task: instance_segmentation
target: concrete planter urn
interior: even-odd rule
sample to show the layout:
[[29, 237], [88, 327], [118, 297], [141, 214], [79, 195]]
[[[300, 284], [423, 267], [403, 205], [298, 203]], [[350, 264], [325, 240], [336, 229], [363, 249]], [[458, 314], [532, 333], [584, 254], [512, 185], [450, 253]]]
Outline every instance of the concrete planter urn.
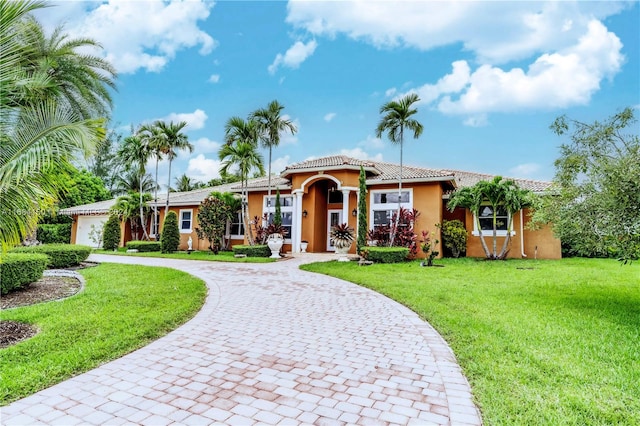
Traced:
[[342, 224], [333, 226], [331, 230], [330, 237], [333, 244], [338, 255], [338, 261], [345, 262], [349, 261], [347, 255], [354, 239], [354, 230], [349, 227], [347, 223]]
[[280, 257], [280, 251], [284, 243], [284, 239], [282, 235], [277, 233], [273, 233], [275, 234], [270, 234], [267, 240], [267, 244], [272, 253], [270, 258], [279, 259]]
[[302, 253], [306, 253], [307, 251], [308, 246], [308, 242], [306, 241], [301, 241], [301, 246], [300, 244], [301, 252]]

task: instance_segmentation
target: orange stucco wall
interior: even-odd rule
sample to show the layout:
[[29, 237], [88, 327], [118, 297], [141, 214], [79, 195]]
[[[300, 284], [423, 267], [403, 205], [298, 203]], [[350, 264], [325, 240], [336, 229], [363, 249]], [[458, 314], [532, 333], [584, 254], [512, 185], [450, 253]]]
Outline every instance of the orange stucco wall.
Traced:
[[[525, 258], [552, 259], [558, 259], [562, 257], [560, 240], [554, 237], [551, 228], [547, 226], [536, 230], [531, 230], [525, 229], [529, 220], [529, 210], [525, 209], [523, 213], [524, 224], [524, 230], [521, 226], [520, 212], [516, 213], [513, 219], [512, 228], [516, 233], [511, 237], [508, 248], [508, 258]], [[486, 256], [481, 244], [480, 237], [472, 235], [474, 218], [471, 212], [467, 210], [465, 219], [468, 232], [467, 252], [465, 256], [472, 257], [484, 257]], [[490, 251], [493, 251], [493, 236], [490, 234], [485, 236], [485, 241]], [[499, 253], [506, 237], [497, 237], [497, 252]], [[521, 231], [524, 238], [524, 251], [521, 242]]]

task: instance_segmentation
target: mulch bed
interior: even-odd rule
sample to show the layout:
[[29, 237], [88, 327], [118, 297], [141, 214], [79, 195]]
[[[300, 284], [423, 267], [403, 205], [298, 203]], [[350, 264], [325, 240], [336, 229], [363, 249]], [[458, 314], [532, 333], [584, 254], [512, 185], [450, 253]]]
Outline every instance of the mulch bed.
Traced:
[[[0, 302], [0, 309], [6, 309], [15, 308], [55, 300], [63, 299], [71, 296], [77, 293], [82, 287], [81, 282], [76, 278], [65, 276], [44, 276], [39, 280], [31, 284], [27, 287], [21, 290], [15, 291], [1, 297]], [[7, 347], [34, 336], [38, 332], [37, 328], [30, 325], [14, 321], [2, 320], [0, 323], [0, 349]], [[94, 263], [87, 262], [78, 266], [68, 269], [75, 270], [97, 265]]]

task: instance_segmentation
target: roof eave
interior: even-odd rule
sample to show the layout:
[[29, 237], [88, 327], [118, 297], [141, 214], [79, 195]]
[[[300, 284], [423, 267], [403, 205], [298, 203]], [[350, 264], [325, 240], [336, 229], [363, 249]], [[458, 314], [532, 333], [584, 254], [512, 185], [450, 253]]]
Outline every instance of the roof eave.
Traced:
[[[344, 165], [328, 166], [308, 167], [304, 168], [286, 169], [281, 173], [281, 177], [285, 178], [290, 175], [294, 174], [303, 173], [317, 173], [329, 171], [352, 170], [359, 171], [361, 166], [358, 166], [349, 164]], [[365, 172], [369, 172], [375, 175], [379, 175], [382, 173], [378, 169], [373, 166], [363, 166], [365, 171]]]
[[[454, 181], [454, 176], [443, 176], [439, 177], [432, 177], [404, 179], [403, 178], [402, 183], [419, 183], [442, 182], [450, 182]], [[390, 179], [388, 180], [366, 180], [366, 185], [373, 185], [396, 184], [400, 183], [398, 179]]]

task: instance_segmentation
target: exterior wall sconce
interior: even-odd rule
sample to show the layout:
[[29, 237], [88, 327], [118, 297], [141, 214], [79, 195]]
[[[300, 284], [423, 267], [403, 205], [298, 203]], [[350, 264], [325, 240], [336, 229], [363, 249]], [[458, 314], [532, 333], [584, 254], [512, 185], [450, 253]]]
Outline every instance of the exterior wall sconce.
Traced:
[[356, 208], [355, 207], [352, 211], [352, 216], [355, 216], [353, 217], [357, 216], [358, 213]]
[[304, 211], [303, 209], [302, 216], [306, 218], [308, 215], [308, 211], [305, 209]]

